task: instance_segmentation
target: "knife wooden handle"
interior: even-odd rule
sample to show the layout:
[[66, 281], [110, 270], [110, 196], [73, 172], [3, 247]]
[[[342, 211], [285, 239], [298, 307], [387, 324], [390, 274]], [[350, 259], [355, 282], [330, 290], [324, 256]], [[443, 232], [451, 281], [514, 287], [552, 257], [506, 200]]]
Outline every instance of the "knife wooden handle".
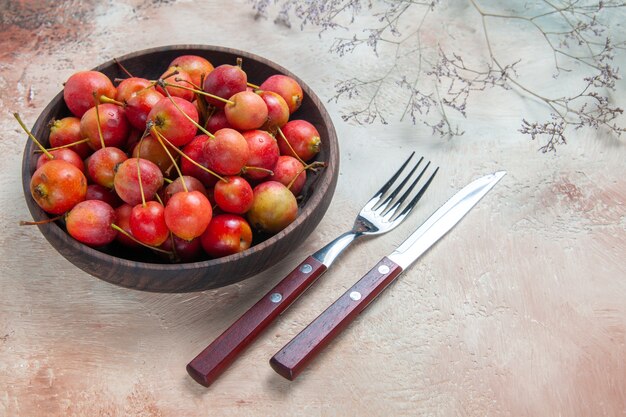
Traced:
[[319, 277], [326, 271], [327, 267], [313, 257], [309, 256], [261, 299], [189, 363], [186, 368], [190, 376], [200, 384], [208, 387], [262, 331]]
[[402, 268], [389, 259], [385, 257], [354, 285], [349, 289], [277, 353], [270, 360], [270, 364], [277, 373], [290, 380], [294, 380], [314, 357], [336, 336], [366, 308], [368, 304], [372, 301], [402, 272]]

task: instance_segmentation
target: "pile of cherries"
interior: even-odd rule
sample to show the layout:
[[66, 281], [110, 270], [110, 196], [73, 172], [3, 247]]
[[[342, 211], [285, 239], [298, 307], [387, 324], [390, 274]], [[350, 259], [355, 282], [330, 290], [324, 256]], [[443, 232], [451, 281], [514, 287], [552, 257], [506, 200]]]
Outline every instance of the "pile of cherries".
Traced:
[[302, 103], [303, 91], [295, 79], [279, 74], [270, 76], [259, 85], [249, 83], [241, 61], [215, 67], [205, 58], [192, 54], [175, 58], [157, 80], [134, 77], [121, 66], [129, 78], [112, 80], [99, 71], [75, 72], [64, 84], [63, 97], [72, 116], [50, 122], [49, 148], [45, 149], [27, 129], [16, 113], [16, 118], [42, 152], [30, 181], [31, 196], [43, 210], [54, 216], [50, 221], [63, 220], [68, 233], [78, 241], [94, 247], [116, 244], [131, 248], [148, 248], [174, 263], [226, 256], [250, 248], [255, 234], [269, 235], [277, 233], [294, 221], [298, 213], [298, 197], [305, 184], [308, 170], [316, 171], [324, 165], [313, 160], [320, 149], [320, 134], [307, 120], [289, 118]]

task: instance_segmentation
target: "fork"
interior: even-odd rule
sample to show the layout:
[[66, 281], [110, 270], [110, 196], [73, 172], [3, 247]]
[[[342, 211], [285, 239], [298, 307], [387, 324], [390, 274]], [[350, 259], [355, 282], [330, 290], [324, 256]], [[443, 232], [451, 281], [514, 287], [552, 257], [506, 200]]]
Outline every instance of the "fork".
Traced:
[[346, 248], [358, 238], [364, 236], [379, 235], [390, 231], [398, 226], [414, 208], [436, 175], [438, 166], [410, 200], [410, 196], [430, 165], [429, 161], [415, 179], [408, 183], [424, 159], [422, 156], [405, 177], [396, 186], [392, 188], [415, 154], [414, 151], [403, 164], [383, 186], [364, 206], [358, 214], [351, 230], [342, 234], [321, 249], [309, 256], [208, 346], [187, 365], [187, 371], [194, 380], [207, 387], [217, 379], [246, 347], [279, 315], [285, 310], [314, 282], [326, 271]]

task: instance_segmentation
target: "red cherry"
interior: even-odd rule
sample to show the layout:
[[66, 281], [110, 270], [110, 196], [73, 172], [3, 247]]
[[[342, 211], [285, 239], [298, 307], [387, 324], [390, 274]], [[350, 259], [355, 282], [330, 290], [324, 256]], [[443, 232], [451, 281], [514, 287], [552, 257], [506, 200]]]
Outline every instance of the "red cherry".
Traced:
[[[183, 150], [184, 154], [203, 167], [208, 168], [208, 161], [205, 155], [204, 148], [206, 142], [211, 139], [206, 135], [197, 135], [191, 142], [184, 146]], [[180, 167], [183, 174], [197, 178], [207, 187], [213, 186], [217, 180], [216, 176], [200, 168], [191, 162], [186, 158], [182, 158]]]
[[64, 85], [63, 93], [65, 102], [72, 113], [79, 118], [89, 109], [95, 106], [93, 94], [95, 92], [97, 97], [103, 95], [113, 99], [116, 95], [116, 89], [109, 78], [103, 73], [96, 71], [82, 71], [71, 75]]
[[242, 133], [247, 142], [250, 153], [248, 160], [244, 169], [246, 178], [253, 180], [260, 180], [270, 176], [280, 155], [279, 147], [275, 138], [265, 131], [259, 130], [252, 130]]
[[208, 139], [204, 145], [203, 151], [210, 169], [222, 175], [237, 175], [245, 165], [249, 158], [249, 150], [248, 145], [244, 137], [237, 131], [233, 129], [225, 128], [216, 132], [213, 138]]
[[78, 203], [84, 200], [87, 192], [87, 181], [85, 175], [77, 168], [68, 162], [61, 160], [51, 160], [43, 165], [35, 171], [30, 180], [30, 188], [31, 194], [36, 203], [45, 211], [52, 214], [62, 214], [68, 211]]
[[[195, 95], [193, 91], [187, 89], [189, 88], [193, 88], [191, 76], [187, 72], [180, 67], [170, 67], [158, 78], [161, 78], [178, 70], [178, 74], [171, 76], [164, 80], [166, 83], [171, 84], [164, 89], [160, 86], [157, 86], [157, 91], [166, 96], [165, 89], [172, 97], [178, 97], [190, 102], [194, 99]], [[180, 88], [176, 86], [181, 86], [186, 88]]]
[[[238, 92], [246, 91], [247, 85], [247, 75], [240, 67], [226, 64], [217, 67], [208, 74], [204, 82], [203, 89], [206, 92], [224, 99], [228, 99]], [[223, 108], [226, 104], [222, 101], [207, 97], [207, 102], [212, 105], [219, 108]]]
[[[85, 166], [83, 160], [76, 152], [69, 148], [62, 148], [54, 150], [49, 151], [47, 152], [56, 160], [63, 160], [70, 163], [78, 168], [81, 172], [85, 172]], [[36, 164], [36, 168], [40, 167], [51, 160], [46, 154], [42, 154], [38, 159]]]
[[299, 108], [302, 103], [304, 96], [302, 89], [298, 82], [292, 78], [281, 74], [272, 75], [263, 82], [260, 87], [261, 90], [266, 90], [275, 92], [282, 96], [289, 108], [290, 114], [294, 113]]
[[[130, 228], [130, 218], [133, 206], [125, 203], [115, 209], [116, 216], [116, 220], [115, 224], [127, 233], [132, 236], [132, 232]], [[116, 236], [116, 241], [127, 247], [133, 248], [137, 248], [141, 247], [141, 245], [123, 233], [118, 233]]]
[[197, 127], [185, 115], [197, 123], [199, 120], [199, 116], [195, 106], [190, 102], [178, 97], [172, 97], [172, 99], [165, 97], [155, 104], [148, 116], [148, 120], [153, 122], [157, 131], [161, 134], [171, 143], [175, 146], [183, 146], [190, 142], [196, 135]]
[[247, 249], [251, 246], [252, 238], [252, 232], [250, 227], [246, 220], [241, 216], [229, 214], [215, 216], [201, 237], [202, 246], [206, 253], [215, 258], [221, 257], [241, 252]]
[[214, 68], [212, 64], [205, 58], [195, 55], [181, 55], [176, 58], [170, 63], [170, 67], [174, 67], [179, 68], [187, 72], [189, 75], [193, 84], [198, 87], [202, 88], [201, 80], [207, 76]]
[[[118, 166], [114, 179], [114, 187], [116, 192], [121, 199], [128, 204], [135, 205], [142, 202], [142, 190], [145, 200], [152, 200], [157, 192], [163, 186], [163, 176], [158, 166], [152, 162], [145, 159], [129, 158]], [[139, 183], [141, 179], [141, 188]]]
[[212, 208], [208, 198], [199, 191], [178, 192], [170, 198], [165, 208], [165, 221], [169, 229], [177, 236], [183, 239], [190, 240], [201, 235], [204, 232], [212, 217]]
[[90, 246], [100, 246], [105, 245], [111, 242], [115, 239], [117, 232], [112, 226], [116, 220], [116, 215], [114, 210], [108, 203], [98, 200], [87, 200], [79, 203], [71, 209], [66, 217], [66, 227], [69, 234], [77, 240]]
[[219, 208], [228, 213], [243, 214], [249, 210], [252, 205], [253, 199], [253, 190], [249, 183], [244, 179], [238, 176], [233, 176], [229, 177], [225, 177], [226, 181], [219, 181], [215, 184], [213, 196]]
[[128, 157], [121, 149], [113, 147], [107, 147], [99, 149], [90, 156], [87, 162], [87, 170], [89, 178], [94, 182], [108, 188], [113, 188], [114, 184], [114, 179], [118, 165], [128, 159]]
[[260, 128], [267, 120], [268, 116], [268, 110], [264, 100], [260, 96], [253, 92], [249, 91], [242, 91], [229, 98], [230, 103], [227, 103], [224, 108], [225, 115], [228, 122], [234, 128], [238, 130], [248, 130]]
[[[50, 125], [50, 132], [49, 139], [50, 147], [55, 148], [77, 142], [84, 139], [80, 132], [80, 119], [76, 117], [66, 117], [61, 119], [52, 121]], [[93, 152], [93, 151], [87, 143], [81, 143], [72, 146], [69, 148], [75, 151], [83, 159]]]
[[155, 201], [149, 201], [144, 205], [140, 204], [136, 205], [132, 208], [129, 223], [132, 235], [134, 237], [141, 242], [147, 245], [154, 246], [159, 246], [169, 237], [169, 230], [165, 222], [164, 211], [164, 207], [159, 203]]
[[144, 78], [135, 77], [131, 77], [123, 80], [119, 83], [117, 87], [117, 91], [115, 96], [115, 100], [122, 103], [126, 103], [133, 96], [139, 92], [143, 91], [154, 90], [153, 88], [150, 88], [151, 82]]
[[105, 202], [114, 208], [118, 207], [123, 203], [114, 191], [101, 185], [97, 184], [91, 184], [87, 186], [87, 191], [85, 200], [99, 200]]
[[168, 257], [172, 262], [192, 262], [198, 260], [202, 254], [202, 250], [201, 241], [199, 237], [189, 240], [182, 239], [173, 234], [169, 236], [159, 248], [168, 252], [172, 252], [175, 254], [174, 258]]
[[289, 188], [292, 193], [296, 196], [300, 194], [306, 182], [306, 171], [302, 163], [295, 158], [287, 155], [281, 155], [278, 160], [274, 168], [274, 174], [271, 179], [280, 182]]
[[[304, 161], [309, 161], [321, 150], [321, 142], [320, 135], [316, 128], [310, 122], [303, 120], [292, 120], [282, 127], [283, 139], [282, 135], [278, 141], [281, 154], [300, 157]], [[285, 141], [285, 138], [289, 142], [289, 146]]]
[[130, 132], [130, 126], [124, 114], [124, 110], [118, 105], [107, 103], [98, 105], [98, 112], [95, 106], [87, 110], [81, 118], [80, 127], [80, 131], [83, 138], [89, 139], [89, 145], [94, 149], [99, 149], [102, 147], [98, 125], [98, 121], [97, 112], [99, 114], [100, 128], [105, 146], [119, 147], [123, 147], [127, 140]]

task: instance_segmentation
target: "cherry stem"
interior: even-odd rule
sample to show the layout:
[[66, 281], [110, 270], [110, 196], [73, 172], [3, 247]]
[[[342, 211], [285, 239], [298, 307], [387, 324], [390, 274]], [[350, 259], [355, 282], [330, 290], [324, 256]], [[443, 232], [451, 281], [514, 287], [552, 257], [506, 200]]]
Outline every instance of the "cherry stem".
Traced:
[[92, 95], [93, 95], [95, 102], [95, 109], [97, 121], [97, 128], [101, 145], [103, 149], [105, 148], [105, 144], [101, 128], [99, 110], [99, 105], [100, 103], [99, 98], [96, 91], [93, 91]]
[[159, 142], [167, 154], [175, 168], [182, 182], [183, 188], [185, 192], [188, 192], [188, 189], [184, 180], [183, 175], [179, 167], [171, 153], [161, 138], [162, 135], [158, 132], [154, 126], [152, 126], [151, 131], [156, 137]]
[[[47, 149], [49, 151], [53, 151], [65, 148], [69, 148], [73, 146], [88, 142], [90, 142], [88, 138], [84, 139], [81, 139], [81, 140], [70, 143]], [[34, 151], [39, 153], [44, 152], [41, 150]]]
[[172, 252], [161, 249], [144, 243], [140, 241], [133, 236], [129, 233], [115, 224], [113, 223], [112, 222], [111, 227], [112, 228], [130, 239], [135, 242], [143, 246], [153, 250], [159, 252], [166, 254], [169, 256], [173, 256]]
[[241, 57], [237, 57], [236, 60], [236, 67], [237, 65], [240, 69], [242, 68], [243, 60]]
[[197, 167], [213, 175], [223, 182], [227, 182], [227, 180], [218, 174], [200, 164], [187, 155], [181, 150], [176, 147], [164, 136], [155, 128], [153, 131], [161, 139], [184, 158]]
[[54, 159], [54, 156], [49, 152], [43, 146], [34, 136], [31, 132], [25, 125], [18, 113], [16, 112], [17, 113], [13, 113], [13, 115], [22, 128], [27, 134], [31, 139], [39, 148], [49, 159]]
[[260, 89], [260, 86], [257, 85], [249, 82], [247, 82], [247, 86], [248, 86], [256, 90]]
[[123, 65], [115, 58], [113, 58], [113, 60], [126, 75], [131, 78], [134, 78], [134, 76], [126, 69], [124, 65]]
[[142, 206], [145, 207], [146, 203], [144, 191], [143, 189], [141, 177], [140, 160], [141, 147], [144, 139], [147, 135], [149, 130], [148, 129], [152, 126], [152, 122], [150, 121], [146, 124], [146, 128], [143, 133], [139, 141], [137, 151], [137, 170], [138, 180], [142, 202]]
[[298, 161], [302, 163], [302, 165], [306, 165], [305, 161], [303, 161], [300, 157], [295, 151], [290, 143], [285, 136], [280, 127], [277, 127], [277, 130], [282, 139], [286, 142], [289, 148]]
[[[215, 136], [209, 132], [195, 121], [183, 111], [173, 99], [171, 95], [167, 89], [163, 88], [166, 93], [167, 96], [172, 103], [190, 122], [205, 134], [214, 140]], [[166, 84], [162, 81], [164, 80], [158, 80], [163, 83], [162, 87]]]
[[126, 104], [116, 100], [110, 98], [104, 95], [99, 96], [99, 100], [102, 104], [102, 102], [106, 103], [113, 104], [123, 107], [126, 107]]
[[267, 173], [270, 175], [274, 175], [274, 173], [272, 170], [260, 167], [250, 166], [245, 166], [242, 168], [242, 172], [244, 173], [248, 171], [258, 171]]
[[183, 82], [188, 84], [193, 88], [199, 90], [201, 88], [192, 82], [191, 81], [176, 77], [174, 80], [177, 82]]
[[165, 91], [165, 86], [176, 88], [180, 88], [186, 90], [191, 91], [197, 94], [209, 97], [228, 104], [234, 105], [235, 103], [232, 101], [206, 92], [195, 88], [187, 87], [175, 84], [170, 83], [163, 81], [163, 83], [158, 83]]
[[64, 217], [64, 214], [51, 218], [38, 221], [20, 221], [18, 225], [23, 226], [38, 225], [51, 223], [61, 219]]
[[287, 186], [288, 189], [292, 188], [291, 187], [302, 172], [307, 171], [305, 170], [310, 169], [315, 172], [317, 171], [317, 167], [325, 167], [327, 163], [319, 161], [316, 161], [302, 167], [297, 173], [289, 183]]

